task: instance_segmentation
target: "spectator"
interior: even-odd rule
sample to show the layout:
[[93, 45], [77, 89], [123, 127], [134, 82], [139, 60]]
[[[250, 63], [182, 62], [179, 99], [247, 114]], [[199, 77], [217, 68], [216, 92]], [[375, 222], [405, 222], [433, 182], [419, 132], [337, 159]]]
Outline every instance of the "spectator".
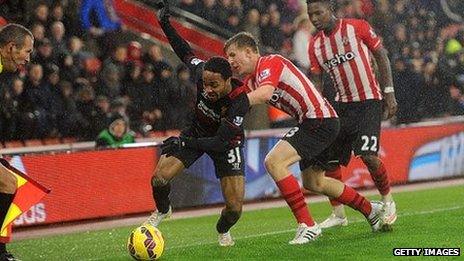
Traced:
[[460, 115], [464, 115], [464, 96], [462, 93], [461, 89], [460, 89], [455, 86], [451, 86], [449, 90], [449, 94], [450, 100], [448, 107], [448, 111], [450, 115], [455, 116]]
[[308, 18], [303, 18], [296, 21], [297, 25], [297, 29], [293, 37], [293, 55], [298, 64], [303, 72], [308, 72], [310, 67], [309, 58], [307, 53], [309, 41], [312, 37], [311, 34], [313, 30], [312, 26]]
[[135, 135], [131, 130], [130, 132], [129, 126], [124, 117], [116, 113], [111, 117], [111, 122], [108, 128], [100, 132], [96, 140], [96, 147], [119, 147], [125, 144], [135, 143]]
[[42, 65], [38, 64], [32, 64], [29, 69], [28, 74], [28, 78], [25, 84], [25, 95], [27, 99], [33, 107], [33, 111], [35, 118], [35, 127], [33, 132], [30, 138], [45, 138], [50, 134], [51, 130], [52, 123], [51, 118], [52, 110], [50, 102], [52, 95], [50, 91], [50, 88], [47, 82], [43, 80], [43, 69]]
[[64, 24], [60, 21], [57, 21], [53, 22], [50, 29], [51, 33], [51, 37], [50, 39], [53, 50], [54, 55], [58, 58], [63, 56], [67, 51], [67, 46], [65, 36], [65, 29]]
[[73, 98], [73, 87], [71, 83], [66, 81], [60, 81], [59, 86], [60, 93], [59, 94], [60, 102], [58, 105], [57, 124], [58, 131], [62, 137], [77, 137], [82, 129], [84, 120], [82, 116], [77, 109], [76, 101]]
[[166, 59], [165, 59], [160, 47], [155, 44], [150, 46], [148, 52], [144, 55], [143, 59], [143, 63], [146, 64], [151, 64], [152, 67], [155, 73], [159, 74], [164, 67], [169, 66], [169, 65]]
[[260, 14], [258, 10], [256, 9], [251, 9], [248, 13], [246, 17], [246, 19], [243, 25], [242, 26], [242, 30], [243, 30], [250, 33], [261, 43], [262, 39], [261, 37], [260, 20]]

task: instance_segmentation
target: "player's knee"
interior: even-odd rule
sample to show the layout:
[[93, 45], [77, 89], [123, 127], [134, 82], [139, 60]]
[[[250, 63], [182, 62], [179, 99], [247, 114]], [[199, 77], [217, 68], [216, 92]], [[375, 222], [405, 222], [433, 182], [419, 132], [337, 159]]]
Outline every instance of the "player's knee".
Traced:
[[281, 167], [281, 164], [279, 160], [272, 154], [267, 154], [265, 158], [264, 163], [266, 170], [270, 173], [274, 172], [274, 171], [280, 167]]

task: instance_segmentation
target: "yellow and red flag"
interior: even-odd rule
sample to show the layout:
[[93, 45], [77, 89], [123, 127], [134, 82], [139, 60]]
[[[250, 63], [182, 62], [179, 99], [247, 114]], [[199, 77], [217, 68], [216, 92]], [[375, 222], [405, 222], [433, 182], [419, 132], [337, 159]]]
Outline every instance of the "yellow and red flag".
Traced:
[[17, 188], [15, 196], [1, 227], [0, 234], [0, 242], [9, 242], [11, 235], [11, 228], [12, 222], [24, 212], [37, 203], [47, 194], [51, 191], [46, 188], [25, 174], [13, 167], [4, 159], [0, 159], [0, 163], [7, 168], [10, 173], [14, 175], [17, 179]]

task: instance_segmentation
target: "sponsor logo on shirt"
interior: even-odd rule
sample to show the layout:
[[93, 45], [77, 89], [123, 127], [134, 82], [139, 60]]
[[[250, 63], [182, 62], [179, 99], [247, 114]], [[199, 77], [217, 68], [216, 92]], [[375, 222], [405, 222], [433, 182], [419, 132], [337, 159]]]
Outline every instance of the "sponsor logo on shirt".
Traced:
[[270, 75], [270, 69], [266, 69], [262, 71], [261, 71], [258, 78], [258, 81], [261, 82], [265, 79], [269, 77]]
[[243, 122], [243, 117], [239, 116], [236, 116], [233, 121], [233, 123], [237, 126], [241, 126]]
[[199, 64], [204, 61], [198, 58], [193, 58], [190, 63], [194, 65], [198, 65]]
[[324, 62], [324, 64], [328, 69], [332, 69], [337, 66], [345, 62], [355, 59], [356, 55], [352, 52], [351, 51], [344, 54], [335, 54], [334, 58], [331, 59]]

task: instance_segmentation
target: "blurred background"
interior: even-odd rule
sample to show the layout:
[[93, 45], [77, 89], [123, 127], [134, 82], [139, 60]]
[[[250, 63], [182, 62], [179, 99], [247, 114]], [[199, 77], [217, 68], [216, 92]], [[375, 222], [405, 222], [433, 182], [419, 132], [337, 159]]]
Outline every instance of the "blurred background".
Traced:
[[[92, 141], [108, 125], [113, 113], [124, 116], [137, 137], [162, 137], [168, 131], [181, 129], [186, 123], [186, 116], [195, 104], [196, 92], [188, 71], [173, 54], [159, 28], [149, 3], [141, 1], [99, 0], [24, 1], [20, 0], [0, 0], [0, 23], [16, 22], [27, 26], [34, 33], [36, 49], [30, 64], [18, 75], [12, 78], [6, 75], [0, 81], [0, 135], [2, 146], [8, 147], [55, 143], [66, 141]], [[337, 13], [339, 17], [353, 17], [367, 19], [382, 37], [391, 61], [399, 109], [398, 116], [383, 125], [396, 125], [464, 114], [464, 2], [456, 0], [429, 1], [425, 0], [337, 0]], [[292, 59], [303, 71], [308, 72], [307, 44], [314, 29], [307, 18], [305, 1], [295, 0], [278, 1], [274, 0], [175, 0], [173, 24], [203, 58], [222, 54], [221, 45], [227, 37], [239, 31], [248, 31], [260, 40], [263, 53], [276, 52]], [[280, 112], [262, 106], [253, 109], [248, 118], [246, 129], [262, 129], [291, 126], [292, 122]], [[332, 87], [325, 87], [328, 98], [333, 96]]]

